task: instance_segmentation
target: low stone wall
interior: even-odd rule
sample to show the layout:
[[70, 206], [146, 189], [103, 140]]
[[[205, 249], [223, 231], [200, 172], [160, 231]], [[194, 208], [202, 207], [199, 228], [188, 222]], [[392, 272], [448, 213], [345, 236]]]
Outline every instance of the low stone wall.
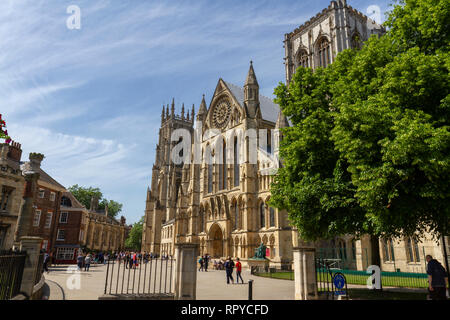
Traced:
[[128, 294], [110, 295], [106, 294], [99, 297], [98, 300], [158, 300], [162, 301], [163, 300], [167, 301], [174, 300], [175, 298], [174, 294], [138, 294], [140, 295], [134, 294]]

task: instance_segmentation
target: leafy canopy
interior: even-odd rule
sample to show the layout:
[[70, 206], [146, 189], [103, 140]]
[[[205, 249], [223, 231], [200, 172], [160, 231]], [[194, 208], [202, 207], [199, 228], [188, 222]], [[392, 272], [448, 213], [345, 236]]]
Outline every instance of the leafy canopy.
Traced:
[[113, 200], [109, 200], [105, 198], [103, 198], [103, 194], [99, 188], [87, 187], [82, 187], [77, 184], [68, 188], [69, 192], [73, 194], [77, 200], [87, 208], [90, 208], [91, 202], [92, 197], [99, 199], [98, 209], [103, 210], [108, 206], [108, 216], [115, 218], [122, 210], [122, 204], [117, 202]]
[[130, 231], [130, 232], [125, 242], [125, 244], [126, 248], [140, 251], [141, 250], [142, 238], [144, 219], [144, 217], [142, 217], [139, 222], [135, 223]]
[[[416, 235], [427, 231], [450, 232], [450, 189], [449, 72], [450, 64], [448, 30], [448, 1], [408, 0], [392, 9], [387, 24], [390, 28], [386, 35], [379, 38], [372, 36], [360, 50], [342, 51], [328, 68], [314, 71], [300, 67], [288, 87], [281, 83], [275, 90], [276, 100], [286, 116], [290, 117], [293, 126], [284, 130], [280, 150], [285, 165], [279, 171], [272, 188], [272, 204], [289, 212], [290, 220], [297, 226], [302, 237], [309, 241], [349, 233], [391, 236]], [[437, 12], [432, 5], [447, 11]], [[446, 29], [442, 34], [437, 31]]]

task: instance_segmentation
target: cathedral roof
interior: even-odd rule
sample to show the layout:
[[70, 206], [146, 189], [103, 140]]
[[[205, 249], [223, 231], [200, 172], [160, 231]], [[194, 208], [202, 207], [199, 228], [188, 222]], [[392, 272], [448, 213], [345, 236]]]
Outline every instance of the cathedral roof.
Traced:
[[[280, 110], [279, 106], [273, 102], [273, 100], [260, 94], [259, 98], [261, 111], [263, 119], [270, 121], [274, 123], [278, 120], [278, 114]], [[244, 90], [243, 88], [228, 82], [225, 82], [228, 88], [234, 96], [241, 106], [244, 106]]]

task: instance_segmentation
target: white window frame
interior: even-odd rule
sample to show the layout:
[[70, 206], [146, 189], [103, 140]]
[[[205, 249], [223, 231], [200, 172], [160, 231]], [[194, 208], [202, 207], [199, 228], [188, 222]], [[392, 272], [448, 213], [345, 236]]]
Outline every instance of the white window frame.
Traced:
[[43, 250], [47, 251], [48, 247], [48, 240], [43, 240], [42, 247]]
[[[61, 212], [60, 216], [59, 223], [63, 224], [67, 224], [68, 222], [69, 212], [63, 211], [65, 212]], [[63, 221], [63, 214], [66, 214], [64, 215], [65, 217], [65, 221]]]
[[53, 216], [53, 212], [52, 211], [48, 211], [47, 214], [45, 222], [44, 228], [48, 228], [47, 229], [51, 228], [52, 220]]
[[50, 201], [54, 202], [56, 198], [56, 193], [55, 192], [51, 192], [50, 195]]
[[[40, 210], [35, 210], [35, 213], [33, 221], [33, 225], [34, 227], [38, 227], [40, 224], [40, 220], [42, 213], [42, 211]], [[35, 218], [38, 217], [37, 219]]]
[[[55, 240], [60, 241], [65, 241], [65, 230], [61, 229], [58, 229], [57, 235], [57, 239]], [[64, 236], [62, 239], [60, 236], [62, 231]]]
[[73, 260], [74, 258], [74, 254], [75, 248], [66, 248], [62, 247], [57, 249], [56, 259], [59, 260]]
[[45, 196], [45, 189], [41, 189], [43, 188], [39, 189], [39, 198], [43, 199]]

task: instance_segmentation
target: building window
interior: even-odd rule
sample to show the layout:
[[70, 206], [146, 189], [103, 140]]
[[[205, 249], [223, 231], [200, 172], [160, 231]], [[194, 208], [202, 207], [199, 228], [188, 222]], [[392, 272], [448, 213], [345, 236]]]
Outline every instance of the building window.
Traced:
[[75, 249], [73, 248], [58, 248], [56, 258], [58, 260], [74, 260], [74, 253]]
[[223, 190], [226, 189], [226, 146], [224, 142], [223, 143], [222, 148], [222, 152], [220, 162], [218, 165], [219, 177], [219, 190]]
[[61, 198], [61, 205], [64, 206], [68, 207], [72, 207], [71, 200], [68, 198], [64, 196], [64, 197]]
[[53, 212], [48, 212], [46, 217], [45, 224], [45, 228], [49, 228], [51, 227]]
[[213, 191], [213, 166], [212, 164], [208, 164], [208, 193], [212, 193]]
[[239, 207], [237, 202], [236, 201], [234, 208], [235, 227], [234, 229], [237, 230], [239, 229]]
[[234, 182], [234, 186], [237, 187], [239, 186], [240, 182], [240, 173], [239, 154], [239, 150], [238, 139], [236, 136], [234, 139]]
[[318, 52], [319, 66], [324, 68], [328, 66], [331, 62], [331, 58], [330, 55], [331, 53], [330, 44], [327, 38], [323, 37], [320, 41], [318, 45]]
[[309, 61], [308, 54], [306, 50], [301, 50], [298, 56], [298, 65], [306, 68], [309, 67]]
[[54, 192], [51, 192], [50, 195], [50, 201], [53, 201], [51, 202], [55, 201], [56, 195]]
[[391, 262], [395, 261], [394, 250], [393, 242], [392, 239], [382, 239], [383, 253], [383, 260], [386, 262]]
[[41, 198], [41, 199], [45, 197], [45, 189], [40, 189], [39, 192], [39, 198]]
[[8, 205], [11, 194], [13, 190], [13, 188], [5, 186], [3, 186], [2, 191], [2, 195], [0, 205], [0, 210], [5, 211], [9, 210], [8, 209]]
[[200, 232], [204, 232], [205, 231], [204, 227], [205, 223], [205, 216], [203, 207], [201, 208], [200, 209], [200, 213], [199, 211], [200, 219]]
[[362, 45], [361, 38], [359, 34], [357, 33], [355, 33], [352, 37], [352, 41], [351, 39], [352, 44], [352, 48], [357, 49], [361, 49]]
[[418, 246], [418, 242], [411, 238], [407, 238], [406, 243], [407, 249], [406, 247], [407, 252], [408, 262], [415, 263], [420, 262], [420, 256]]
[[275, 227], [275, 212], [274, 208], [270, 207], [269, 210], [270, 218], [269, 216], [270, 223], [270, 227]]
[[48, 248], [48, 240], [43, 240], [42, 245], [42, 249], [46, 252]]
[[61, 212], [60, 217], [60, 221], [58, 222], [63, 223], [67, 223], [68, 221], [68, 212]]
[[41, 212], [41, 210], [36, 210], [35, 213], [33, 222], [33, 226], [35, 227], [39, 226], [40, 222]]
[[58, 230], [57, 236], [57, 240], [60, 241], [65, 241], [65, 230]]
[[260, 226], [261, 228], [265, 228], [266, 224], [265, 223], [265, 207], [264, 203], [261, 203], [260, 208]]

